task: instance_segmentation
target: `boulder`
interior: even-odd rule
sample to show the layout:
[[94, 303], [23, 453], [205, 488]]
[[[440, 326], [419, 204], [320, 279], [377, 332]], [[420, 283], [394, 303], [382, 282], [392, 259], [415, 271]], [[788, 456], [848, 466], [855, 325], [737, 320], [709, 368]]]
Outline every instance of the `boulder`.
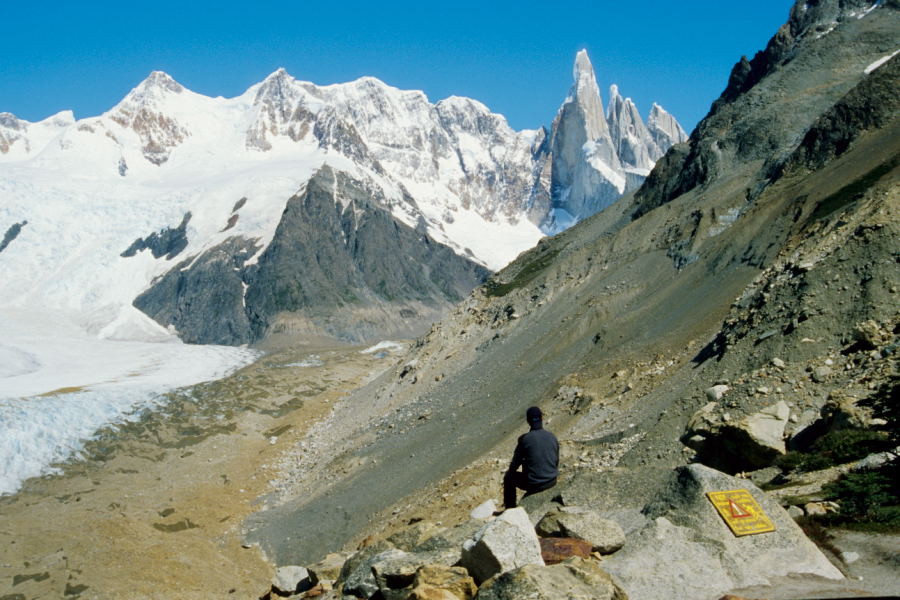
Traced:
[[592, 546], [589, 542], [575, 538], [561, 537], [540, 537], [540, 542], [542, 558], [547, 565], [557, 564], [565, 560], [574, 556], [585, 558], [591, 558]]
[[511, 600], [518, 599], [539, 600], [558, 600], [562, 598], [569, 600], [627, 600], [628, 596], [616, 584], [612, 579], [595, 561], [578, 558], [572, 558], [559, 564], [549, 566], [529, 565], [495, 576], [481, 586], [475, 600]]
[[282, 566], [277, 569], [272, 581], [272, 588], [275, 593], [279, 595], [291, 595], [308, 590], [318, 583], [318, 579], [304, 567], [298, 566]]
[[438, 565], [426, 565], [418, 569], [415, 575], [412, 589], [406, 600], [472, 600], [477, 592], [477, 588], [473, 580], [465, 569], [461, 567], [449, 567]]
[[886, 344], [890, 341], [892, 336], [889, 332], [882, 330], [878, 323], [873, 320], [869, 320], [860, 323], [855, 326], [852, 333], [854, 341], [857, 342], [862, 349], [872, 350]]
[[[604, 569], [617, 578], [629, 595], [644, 600], [694, 600], [700, 598], [716, 598], [730, 590], [757, 585], [769, 585], [772, 578], [795, 574], [812, 575], [839, 580], [843, 576], [822, 554], [778, 503], [748, 481], [735, 478], [702, 465], [695, 464], [676, 469], [663, 489], [643, 508], [648, 521], [644, 527], [630, 535], [624, 548], [604, 561]], [[706, 492], [731, 490], [746, 488], [776, 527], [775, 532], [737, 537], [732, 533], [707, 497]]]
[[557, 507], [549, 512], [538, 522], [536, 530], [539, 535], [549, 537], [576, 538], [590, 543], [594, 550], [602, 554], [610, 554], [621, 548], [625, 542], [625, 535], [621, 527], [616, 523], [602, 517], [595, 511], [582, 507]]
[[784, 401], [779, 402], [745, 418], [743, 422], [743, 427], [748, 433], [753, 441], [762, 447], [770, 448], [779, 454], [784, 454], [786, 450], [784, 440], [784, 431], [790, 415], [790, 409]]
[[342, 568], [337, 582], [345, 595], [354, 595], [358, 597], [368, 598], [378, 591], [378, 586], [372, 571], [372, 564], [387, 557], [406, 553], [393, 547], [393, 545], [385, 541], [380, 541], [362, 549], [347, 559]]
[[790, 409], [784, 401], [779, 402], [734, 422], [715, 403], [709, 403], [692, 416], [682, 440], [687, 445], [697, 451], [699, 461], [725, 471], [733, 472], [757, 470], [771, 465], [774, 459], [786, 452], [784, 440], [786, 427], [790, 416]]
[[378, 588], [385, 600], [402, 600], [408, 594], [413, 583], [415, 575], [419, 568], [426, 565], [436, 565], [450, 567], [458, 560], [459, 554], [451, 550], [445, 550], [426, 553], [409, 553], [401, 551], [387, 552], [376, 556], [371, 563], [371, 570]]
[[476, 581], [480, 583], [497, 574], [530, 564], [543, 565], [538, 537], [525, 510], [519, 507], [505, 511], [502, 515], [485, 524], [473, 537], [464, 543], [461, 556], [460, 565], [466, 568]]

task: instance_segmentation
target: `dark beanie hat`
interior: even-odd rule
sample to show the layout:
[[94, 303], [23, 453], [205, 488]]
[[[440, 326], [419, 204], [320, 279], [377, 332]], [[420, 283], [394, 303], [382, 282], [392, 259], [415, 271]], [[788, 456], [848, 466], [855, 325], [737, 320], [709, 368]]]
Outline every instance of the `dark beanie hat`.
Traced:
[[526, 418], [529, 423], [534, 423], [542, 421], [542, 410], [538, 407], [534, 406], [527, 409], [526, 414]]

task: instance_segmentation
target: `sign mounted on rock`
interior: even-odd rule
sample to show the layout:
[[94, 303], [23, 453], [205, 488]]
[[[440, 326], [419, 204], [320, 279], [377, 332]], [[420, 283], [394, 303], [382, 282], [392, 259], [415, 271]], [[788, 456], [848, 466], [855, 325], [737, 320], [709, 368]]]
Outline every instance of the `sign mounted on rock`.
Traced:
[[746, 489], [707, 492], [706, 495], [736, 537], [749, 535], [774, 532], [775, 528], [774, 524], [764, 512], [759, 504]]

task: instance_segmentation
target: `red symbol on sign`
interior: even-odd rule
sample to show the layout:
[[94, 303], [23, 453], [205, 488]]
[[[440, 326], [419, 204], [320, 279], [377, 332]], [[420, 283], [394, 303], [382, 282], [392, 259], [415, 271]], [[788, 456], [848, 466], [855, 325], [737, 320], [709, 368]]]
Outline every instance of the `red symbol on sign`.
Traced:
[[751, 517], [752, 515], [749, 511], [739, 504], [734, 501], [733, 499], [729, 498], [728, 500], [731, 514], [732, 518], [742, 518]]

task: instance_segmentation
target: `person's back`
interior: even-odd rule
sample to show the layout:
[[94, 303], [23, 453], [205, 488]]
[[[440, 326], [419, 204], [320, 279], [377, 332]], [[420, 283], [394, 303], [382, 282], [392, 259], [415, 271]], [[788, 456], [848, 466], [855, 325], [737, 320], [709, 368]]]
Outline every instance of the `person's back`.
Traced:
[[527, 484], [532, 487], [536, 487], [544, 485], [558, 477], [558, 467], [559, 445], [555, 435], [545, 429], [533, 429], [519, 438], [519, 444], [522, 449], [522, 462]]
[[[531, 430], [519, 437], [510, 465], [504, 477], [504, 507], [509, 508], [516, 507], [516, 488], [524, 490], [526, 495], [551, 488], [555, 485], [558, 474], [559, 445], [555, 436], [543, 428], [542, 413], [538, 407], [530, 407], [526, 413], [526, 418]], [[522, 466], [522, 472], [517, 470]]]

